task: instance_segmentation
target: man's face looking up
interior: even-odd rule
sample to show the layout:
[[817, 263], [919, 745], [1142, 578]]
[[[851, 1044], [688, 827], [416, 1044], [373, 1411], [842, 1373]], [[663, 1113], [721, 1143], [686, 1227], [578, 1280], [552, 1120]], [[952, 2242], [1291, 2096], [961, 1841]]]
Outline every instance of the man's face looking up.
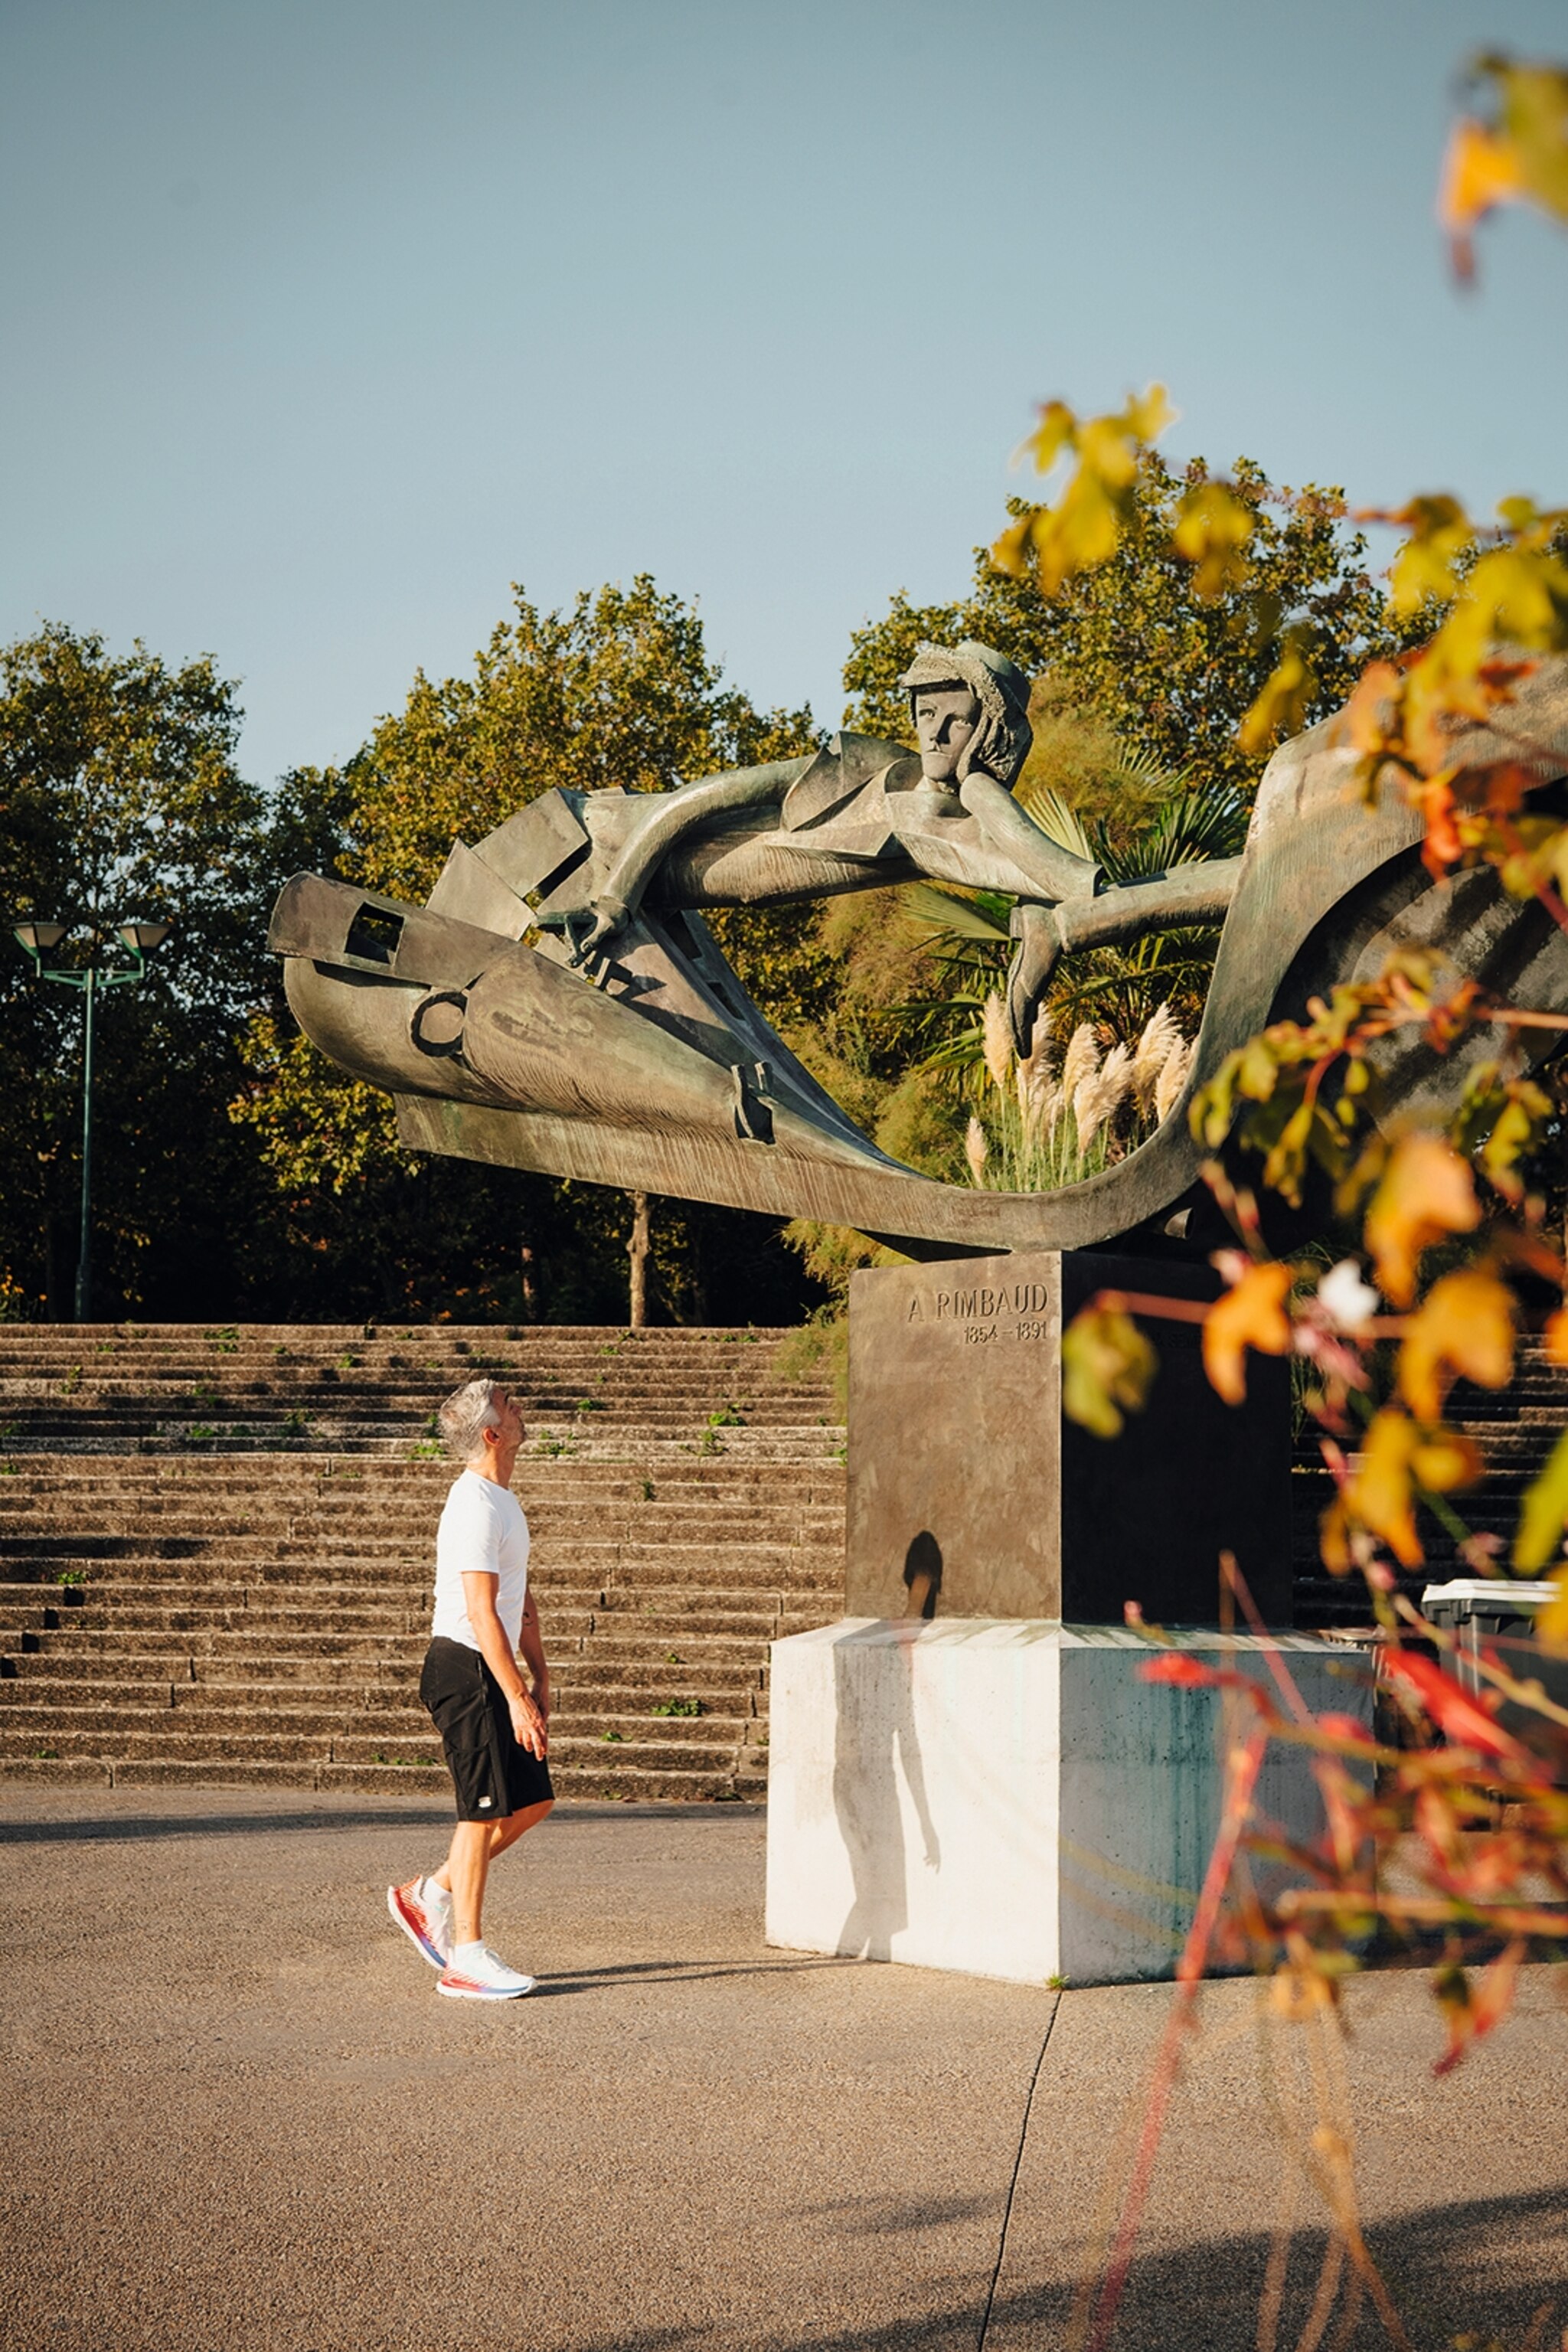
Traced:
[[521, 1412], [506, 1388], [498, 1385], [492, 1391], [489, 1428], [496, 1433], [496, 1451], [504, 1454], [510, 1449], [513, 1458], [524, 1434]]
[[958, 685], [921, 690], [915, 695], [913, 713], [924, 778], [931, 782], [952, 786], [963, 754], [974, 735], [980, 713], [977, 700], [967, 687]]

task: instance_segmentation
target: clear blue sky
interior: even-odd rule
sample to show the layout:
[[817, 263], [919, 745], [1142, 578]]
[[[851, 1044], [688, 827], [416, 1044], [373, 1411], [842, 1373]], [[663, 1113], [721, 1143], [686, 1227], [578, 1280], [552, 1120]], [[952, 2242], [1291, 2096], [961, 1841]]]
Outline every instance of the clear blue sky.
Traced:
[[847, 633], [901, 585], [924, 600], [955, 593], [1003, 512], [1008, 458], [1044, 395], [1103, 405], [1157, 376], [1184, 412], [1168, 447], [1223, 462], [1246, 450], [1283, 481], [1340, 482], [1363, 501], [1432, 488], [1568, 499], [1568, 236], [1521, 215], [1483, 231], [1480, 290], [1465, 299], [1448, 284], [1430, 206], [1455, 68], [1479, 44], [1568, 56], [1562, 0], [1132, 0], [1092, 9], [1058, 0], [0, 0], [0, 194], [5, 230], [0, 635], [53, 617], [176, 657], [208, 649], [243, 685], [250, 773], [346, 755], [414, 676], [463, 668], [521, 581], [541, 603], [642, 570], [701, 605], [713, 647], [751, 694], [837, 717]]

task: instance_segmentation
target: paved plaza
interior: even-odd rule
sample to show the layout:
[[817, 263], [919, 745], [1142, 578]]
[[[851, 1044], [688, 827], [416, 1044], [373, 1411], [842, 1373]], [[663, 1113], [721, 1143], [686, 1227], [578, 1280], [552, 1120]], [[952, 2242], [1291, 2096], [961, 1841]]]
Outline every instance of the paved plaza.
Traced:
[[[384, 1887], [440, 1853], [447, 1812], [423, 1799], [8, 1788], [0, 1796], [7, 1900], [2, 2344], [113, 2352], [782, 2352], [785, 2349], [1051, 2352], [1068, 2342], [1074, 2282], [1102, 2211], [1172, 1996], [1167, 1987], [1049, 1990], [769, 1950], [761, 1936], [763, 1820], [749, 1807], [565, 1807], [497, 1872], [489, 1930], [498, 1949], [543, 1979], [532, 1999], [491, 2010], [448, 2002], [384, 1914]], [[1389, 1971], [1352, 1987], [1351, 2093], [1369, 2233], [1424, 2348], [1471, 2327], [1516, 2347], [1542, 2303], [1568, 2320], [1568, 2020], [1548, 1970], [1527, 1972], [1518, 2022], [1455, 2077], [1433, 2079], [1438, 2032], [1420, 1979]], [[1283, 2176], [1270, 2097], [1307, 2095], [1306, 2034], [1279, 2028], [1271, 2071], [1248, 1984], [1207, 1988], [1202, 2034], [1175, 2101], [1117, 2346], [1250, 2348]], [[1301, 2189], [1279, 2343], [1297, 2341], [1323, 2248], [1321, 2208]], [[1383, 2340], [1369, 2313], [1348, 2341]]]

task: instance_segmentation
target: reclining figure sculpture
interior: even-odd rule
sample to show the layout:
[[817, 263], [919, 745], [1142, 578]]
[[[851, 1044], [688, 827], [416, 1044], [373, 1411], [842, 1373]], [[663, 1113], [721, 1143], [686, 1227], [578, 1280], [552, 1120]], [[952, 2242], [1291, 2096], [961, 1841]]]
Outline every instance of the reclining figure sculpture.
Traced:
[[[1427, 946], [1520, 1008], [1568, 1010], [1568, 940], [1538, 903], [1511, 901], [1489, 866], [1433, 882], [1422, 863], [1420, 817], [1393, 788], [1365, 809], [1354, 788], [1355, 758], [1331, 719], [1284, 745], [1268, 763], [1242, 857], [1194, 863], [1121, 888], [1041, 830], [1011, 793], [1030, 744], [1027, 680], [1005, 656], [973, 644], [922, 647], [904, 679], [920, 750], [844, 732], [814, 755], [731, 772], [657, 794], [549, 790], [471, 848], [458, 841], [423, 909], [322, 877], [296, 876], [279, 896], [269, 933], [301, 1028], [342, 1069], [394, 1094], [407, 1146], [620, 1187], [855, 1226], [920, 1258], [1026, 1248], [1083, 1248], [1161, 1229], [1195, 1186], [1201, 1153], [1189, 1130], [1186, 1105], [1234, 1046], [1340, 982], [1373, 977], [1398, 945]], [[1021, 1049], [1058, 956], [1184, 925], [1225, 923], [1187, 1088], [1152, 1137], [1116, 1166], [1051, 1193], [1004, 1193], [936, 1182], [882, 1153], [805, 1069], [749, 997], [700, 919], [702, 907], [770, 904], [898, 884], [924, 876], [1013, 898], [1009, 1019]], [[1500, 720], [1455, 738], [1459, 768], [1520, 759], [1541, 776], [1541, 804], [1568, 815], [1568, 662], [1539, 664]], [[1484, 1040], [1438, 1057], [1412, 1033], [1387, 1040], [1382, 1064], [1386, 1117], [1458, 1094]], [[1528, 1051], [1545, 1056], [1556, 1036], [1531, 1030]]]

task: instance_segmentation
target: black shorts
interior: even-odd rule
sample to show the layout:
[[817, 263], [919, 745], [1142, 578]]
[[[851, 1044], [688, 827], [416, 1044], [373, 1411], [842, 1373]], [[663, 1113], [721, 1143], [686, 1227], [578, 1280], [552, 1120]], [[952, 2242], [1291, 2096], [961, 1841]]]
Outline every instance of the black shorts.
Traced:
[[458, 1819], [464, 1821], [496, 1821], [554, 1796], [548, 1766], [520, 1745], [513, 1733], [507, 1700], [479, 1653], [448, 1638], [433, 1638], [422, 1671], [419, 1697], [435, 1720], [456, 1790]]

